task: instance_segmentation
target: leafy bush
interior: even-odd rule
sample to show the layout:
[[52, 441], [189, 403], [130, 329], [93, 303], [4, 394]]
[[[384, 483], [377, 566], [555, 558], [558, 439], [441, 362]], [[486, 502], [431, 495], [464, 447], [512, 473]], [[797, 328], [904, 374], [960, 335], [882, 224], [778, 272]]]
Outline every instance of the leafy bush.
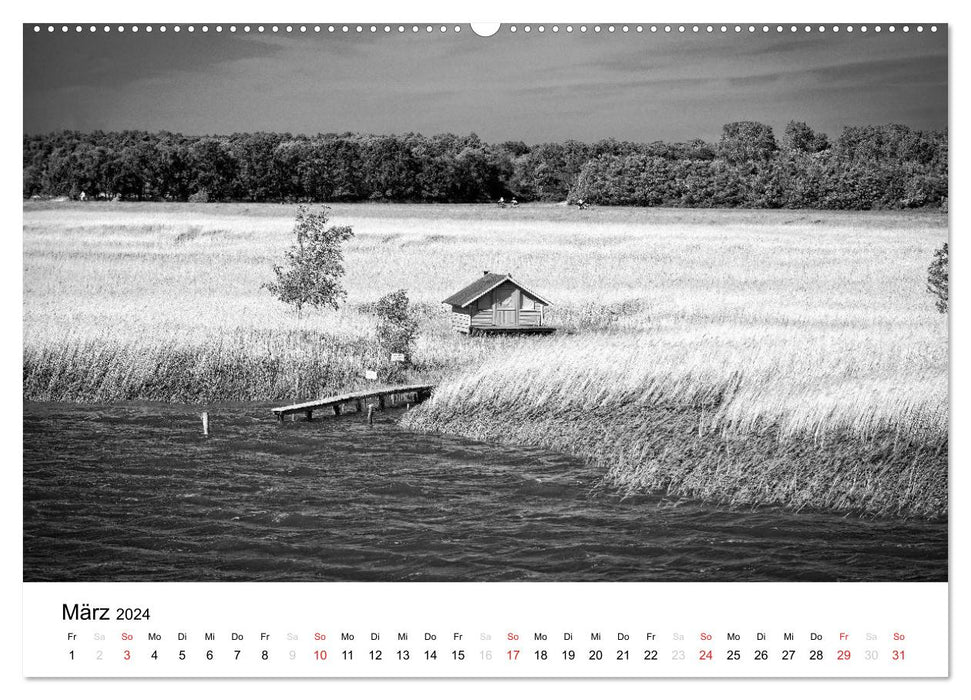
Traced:
[[803, 122], [790, 121], [785, 130], [784, 145], [788, 150], [806, 153], [816, 153], [829, 149], [829, 142], [827, 136], [822, 133], [816, 132]]
[[749, 161], [766, 161], [779, 149], [776, 142], [771, 126], [751, 121], [741, 121], [724, 125], [721, 139], [719, 145], [719, 153], [726, 160], [732, 163], [739, 163]]
[[928, 269], [927, 290], [937, 297], [936, 308], [941, 313], [946, 313], [948, 309], [948, 245], [945, 241], [942, 247], [936, 250], [932, 261]]
[[405, 357], [404, 365], [411, 365], [414, 341], [417, 335], [419, 323], [419, 315], [416, 309], [412, 306], [405, 290], [399, 289], [383, 296], [374, 304], [366, 308], [379, 319], [377, 330], [377, 340], [383, 356], [387, 358], [393, 353], [402, 353]]

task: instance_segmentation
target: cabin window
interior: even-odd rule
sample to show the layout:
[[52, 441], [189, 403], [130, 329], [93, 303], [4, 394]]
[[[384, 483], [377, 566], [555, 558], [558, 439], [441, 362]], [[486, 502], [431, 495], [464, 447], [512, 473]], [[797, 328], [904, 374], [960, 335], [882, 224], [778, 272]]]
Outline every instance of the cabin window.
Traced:
[[521, 309], [530, 311], [535, 310], [535, 303], [533, 299], [522, 293], [521, 298]]

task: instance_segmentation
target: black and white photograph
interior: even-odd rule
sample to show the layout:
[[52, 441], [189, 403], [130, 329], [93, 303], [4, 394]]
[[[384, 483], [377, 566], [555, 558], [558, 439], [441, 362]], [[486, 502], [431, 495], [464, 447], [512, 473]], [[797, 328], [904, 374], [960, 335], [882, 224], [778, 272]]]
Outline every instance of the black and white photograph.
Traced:
[[825, 25], [469, 24], [23, 24], [23, 582], [943, 582], [949, 579], [948, 25], [940, 24]]

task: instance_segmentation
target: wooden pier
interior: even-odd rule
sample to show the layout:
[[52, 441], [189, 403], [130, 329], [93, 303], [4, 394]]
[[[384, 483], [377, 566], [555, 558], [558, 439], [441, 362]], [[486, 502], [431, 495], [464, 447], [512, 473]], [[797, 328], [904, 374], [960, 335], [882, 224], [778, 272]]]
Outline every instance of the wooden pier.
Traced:
[[327, 410], [337, 417], [343, 413], [345, 406], [354, 405], [357, 413], [364, 412], [367, 406], [374, 405], [373, 400], [380, 409], [392, 405], [397, 405], [404, 401], [412, 404], [421, 402], [429, 397], [435, 385], [429, 384], [415, 384], [354, 392], [271, 409], [281, 423], [287, 415], [304, 414], [308, 421], [312, 420], [314, 411]]

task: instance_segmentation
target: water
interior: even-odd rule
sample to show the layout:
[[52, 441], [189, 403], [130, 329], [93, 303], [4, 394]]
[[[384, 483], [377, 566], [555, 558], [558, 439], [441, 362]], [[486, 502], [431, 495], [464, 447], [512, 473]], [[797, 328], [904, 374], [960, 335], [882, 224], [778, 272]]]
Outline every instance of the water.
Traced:
[[277, 425], [265, 405], [210, 407], [211, 437], [204, 439], [196, 407], [161, 405], [78, 406], [59, 404], [24, 404], [24, 579], [113, 581], [294, 580], [461, 580], [645, 580], [674, 581], [947, 580], [947, 525], [942, 523], [873, 520], [771, 509], [743, 511], [654, 497], [622, 498], [596, 487], [599, 474], [576, 460], [536, 450], [504, 448], [450, 437], [411, 434], [396, 427], [397, 411], [378, 413], [372, 428], [359, 415]]

